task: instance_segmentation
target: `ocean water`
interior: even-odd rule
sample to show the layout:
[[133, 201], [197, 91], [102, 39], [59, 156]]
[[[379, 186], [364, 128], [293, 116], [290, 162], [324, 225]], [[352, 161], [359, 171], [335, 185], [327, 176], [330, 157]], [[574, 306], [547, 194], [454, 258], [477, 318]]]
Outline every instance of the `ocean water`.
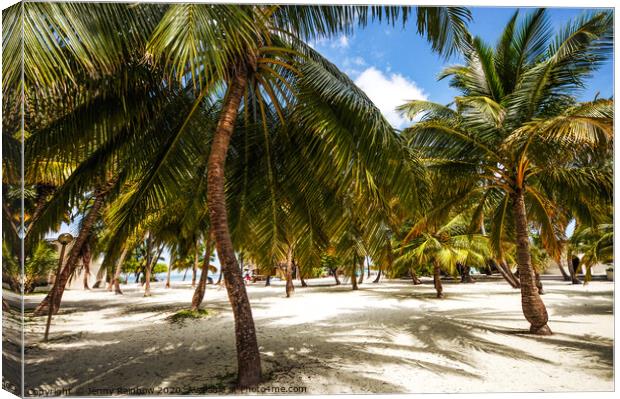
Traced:
[[[170, 278], [171, 282], [179, 282], [183, 281], [184, 274], [185, 276], [185, 282], [191, 282], [192, 277], [192, 273], [191, 269], [187, 271], [187, 275], [185, 272], [172, 271]], [[166, 281], [167, 275], [166, 271], [163, 273], [159, 273], [155, 274], [155, 278], [159, 281]], [[219, 278], [220, 273], [219, 271], [216, 273], [210, 273], [208, 277], [212, 278], [216, 283]], [[134, 274], [127, 275], [128, 279], [128, 283], [136, 283], [136, 279]], [[200, 275], [200, 271], [197, 272], [197, 279]]]

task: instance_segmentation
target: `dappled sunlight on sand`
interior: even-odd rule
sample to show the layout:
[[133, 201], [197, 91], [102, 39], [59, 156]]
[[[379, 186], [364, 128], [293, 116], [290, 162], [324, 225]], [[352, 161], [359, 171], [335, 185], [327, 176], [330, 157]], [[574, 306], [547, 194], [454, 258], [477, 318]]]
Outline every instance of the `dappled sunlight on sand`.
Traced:
[[[329, 279], [309, 281], [311, 288], [297, 287], [292, 298], [285, 298], [283, 282], [275, 282], [270, 288], [257, 283], [247, 287], [252, 305], [267, 386], [304, 386], [308, 393], [357, 393], [611, 390], [613, 385], [613, 283], [595, 282], [586, 287], [549, 281], [544, 284], [547, 294], [543, 298], [549, 310], [552, 336], [538, 337], [525, 334], [528, 326], [521, 313], [519, 292], [502, 282], [479, 282], [475, 284], [444, 284], [445, 300], [436, 299], [429, 278], [419, 287], [407, 281], [384, 281], [379, 284], [365, 283], [355, 292], [348, 286], [332, 286]], [[233, 322], [226, 293], [222, 287], [208, 286], [203, 305], [212, 312], [207, 318], [172, 324], [167, 318], [182, 309], [187, 309], [193, 292], [188, 285], [167, 289], [154, 283], [152, 298], [144, 298], [136, 287], [125, 288], [126, 295], [117, 296], [104, 290], [67, 291], [61, 312], [53, 321], [50, 343], [40, 343], [44, 327], [44, 318], [31, 318], [26, 334], [29, 381], [38, 388], [71, 385], [73, 394], [85, 394], [93, 387], [117, 386], [119, 380], [126, 386], [183, 388], [183, 393], [198, 392], [205, 387], [226, 385], [234, 381], [236, 362]]]

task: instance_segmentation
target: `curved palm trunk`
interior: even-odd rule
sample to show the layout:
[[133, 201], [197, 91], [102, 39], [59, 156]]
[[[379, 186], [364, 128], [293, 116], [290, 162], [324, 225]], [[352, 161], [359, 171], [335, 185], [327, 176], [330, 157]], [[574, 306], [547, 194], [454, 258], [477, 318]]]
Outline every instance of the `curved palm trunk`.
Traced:
[[374, 283], [378, 283], [380, 279], [382, 272], [382, 268], [380, 263], [378, 270], [378, 273], [374, 281], [372, 282]]
[[520, 288], [520, 284], [519, 284], [518, 280], [516, 280], [514, 276], [507, 267], [507, 265], [501, 261], [500, 262], [500, 263], [495, 262], [495, 260], [491, 259], [489, 261], [499, 272], [502, 276], [509, 284], [513, 288]]
[[517, 246], [517, 254], [519, 278], [521, 288], [522, 308], [525, 317], [530, 324], [530, 332], [541, 335], [550, 335], [551, 331], [547, 324], [548, 320], [548, 315], [544, 304], [536, 287], [534, 270], [531, 263], [531, 257], [529, 247], [528, 225], [523, 191], [519, 188], [513, 195], [513, 210], [515, 218], [515, 222]]
[[109, 183], [103, 190], [98, 189], [95, 193], [95, 199], [93, 204], [83, 222], [77, 237], [72, 247], [68, 258], [60, 274], [55, 280], [54, 285], [50, 291], [43, 300], [37, 307], [34, 312], [35, 315], [41, 315], [46, 314], [51, 298], [53, 297], [53, 302], [52, 310], [54, 315], [58, 312], [66, 285], [74, 271], [83, 246], [87, 239], [98, 217], [107, 193], [113, 184]]
[[286, 272], [286, 296], [287, 298], [291, 296], [294, 291], [294, 287], [292, 275], [293, 268], [292, 251], [290, 248], [287, 255]]
[[156, 265], [158, 260], [161, 255], [161, 253], [163, 250], [163, 246], [161, 246], [155, 256], [146, 264], [145, 269], [145, 291], [144, 296], [147, 297], [151, 296], [150, 283], [152, 274], [152, 270], [155, 265]]
[[443, 289], [441, 281], [441, 271], [439, 263], [435, 261], [434, 264], [433, 274], [434, 284], [437, 294], [436, 293], [437, 298], [443, 298]]
[[224, 103], [217, 126], [212, 139], [211, 150], [208, 161], [208, 205], [210, 220], [214, 230], [217, 251], [224, 274], [225, 283], [234, 318], [238, 369], [238, 385], [242, 387], [254, 386], [261, 381], [261, 364], [252, 311], [243, 280], [235, 255], [228, 226], [225, 190], [225, 163], [228, 149], [238, 111], [247, 82], [247, 73], [245, 66], [241, 66], [230, 81]]
[[217, 280], [216, 285], [220, 285], [222, 281], [223, 274], [223, 270], [220, 270], [220, 275], [219, 273], [218, 282]]
[[369, 279], [371, 274], [370, 265], [369, 263], [367, 270], [367, 279]]
[[417, 276], [414, 269], [412, 268], [410, 269], [410, 273], [412, 280], [412, 281], [414, 285], [419, 285], [422, 283], [420, 279]]
[[124, 262], [124, 260], [128, 252], [128, 246], [125, 246], [117, 262], [114, 276], [113, 281], [114, 288], [115, 292], [115, 294], [119, 295], [123, 294], [121, 289], [120, 288], [120, 278], [122, 270], [122, 266]]
[[204, 298], [208, 276], [209, 267], [212, 250], [211, 243], [211, 239], [207, 237], [205, 248], [204, 258], [199, 281], [195, 291], [192, 298], [191, 310], [195, 311], [199, 310], [201, 304]]

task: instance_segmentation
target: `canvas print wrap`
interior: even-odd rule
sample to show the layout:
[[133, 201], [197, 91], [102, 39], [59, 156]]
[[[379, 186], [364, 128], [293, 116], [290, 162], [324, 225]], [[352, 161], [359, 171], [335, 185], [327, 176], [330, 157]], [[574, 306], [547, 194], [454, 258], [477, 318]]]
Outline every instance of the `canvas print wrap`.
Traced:
[[2, 389], [18, 396], [147, 396], [162, 395], [533, 392], [608, 391], [614, 390], [613, 144], [614, 95], [613, 90], [613, 8], [540, 8], [401, 5], [48, 2], [27, 1], [2, 10], [2, 150]]

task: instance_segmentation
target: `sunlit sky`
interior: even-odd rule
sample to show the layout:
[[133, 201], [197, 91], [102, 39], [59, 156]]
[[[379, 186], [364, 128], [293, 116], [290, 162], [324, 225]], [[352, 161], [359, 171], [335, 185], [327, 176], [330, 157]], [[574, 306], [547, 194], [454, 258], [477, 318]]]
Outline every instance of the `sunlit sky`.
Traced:
[[[446, 66], [463, 62], [457, 55], [447, 60], [433, 53], [428, 43], [418, 35], [413, 21], [405, 26], [391, 26], [384, 23], [373, 23], [363, 28], [359, 28], [351, 35], [310, 43], [313, 47], [319, 51], [353, 79], [359, 87], [363, 89], [393, 125], [398, 128], [404, 128], [408, 122], [395, 112], [394, 108], [407, 100], [416, 99], [424, 99], [445, 104], [450, 103], [457, 92], [448, 86], [447, 80], [437, 81], [436, 76]], [[468, 27], [474, 35], [482, 37], [488, 44], [495, 44], [505, 25], [517, 9], [513, 7], [472, 7], [473, 20]], [[579, 100], [592, 100], [597, 93], [603, 97], [613, 96], [613, 60], [609, 60], [588, 82], [587, 86], [579, 95]], [[549, 12], [550, 21], [555, 31], [560, 30], [572, 19], [595, 9], [551, 8]], [[77, 226], [73, 224], [69, 226], [63, 225], [61, 231], [77, 235]], [[170, 257], [166, 249], [162, 255], [166, 263]], [[532, 9], [522, 8], [519, 15], [527, 14]], [[568, 235], [572, 234], [573, 226], [569, 226]], [[51, 233], [48, 237], [56, 237], [58, 233]], [[215, 264], [219, 267], [219, 263], [216, 258]]]
[[[386, 24], [374, 23], [364, 28], [358, 28], [351, 36], [342, 36], [333, 40], [324, 40], [312, 45], [350, 76], [370, 97], [395, 127], [400, 128], [406, 126], [406, 121], [395, 112], [394, 108], [406, 100], [415, 99], [424, 99], [445, 104], [450, 103], [457, 92], [449, 87], [448, 80], [437, 81], [436, 77], [445, 66], [462, 63], [461, 58], [454, 56], [447, 60], [433, 53], [428, 42], [417, 34], [414, 20], [403, 28], [401, 23], [394, 27]], [[513, 7], [476, 7], [471, 9], [474, 17], [468, 28], [474, 35], [479, 36], [489, 45], [495, 45], [505, 25], [517, 9]], [[609, 60], [591, 80], [579, 97], [580, 100], [591, 100], [600, 91], [600, 96], [607, 97], [613, 95], [613, 60]], [[572, 19], [586, 13], [594, 13], [595, 9], [549, 8], [548, 13], [554, 31], [559, 31]], [[524, 16], [533, 9], [522, 8], [519, 16]]]

